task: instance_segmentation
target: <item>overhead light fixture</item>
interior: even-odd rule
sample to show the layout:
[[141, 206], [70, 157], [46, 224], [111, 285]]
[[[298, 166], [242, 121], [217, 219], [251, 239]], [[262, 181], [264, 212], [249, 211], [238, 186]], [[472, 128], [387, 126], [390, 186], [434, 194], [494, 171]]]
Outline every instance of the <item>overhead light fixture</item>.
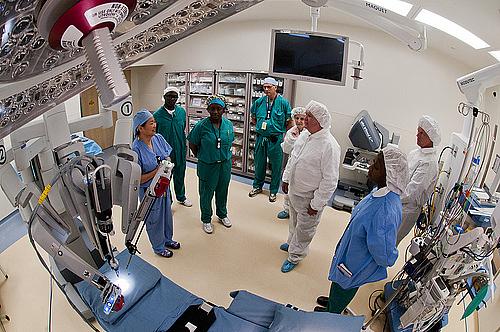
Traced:
[[498, 51], [490, 51], [489, 54], [493, 56], [495, 58], [500, 62], [500, 50], [496, 50]]
[[429, 25], [446, 33], [453, 36], [476, 49], [481, 49], [489, 47], [490, 45], [466, 29], [452, 21], [449, 20], [439, 15], [425, 9], [422, 9], [414, 19], [425, 24]]
[[398, 14], [403, 16], [407, 16], [407, 15], [413, 6], [413, 5], [404, 1], [396, 0], [369, 0], [368, 2], [372, 3], [379, 6], [387, 9]]

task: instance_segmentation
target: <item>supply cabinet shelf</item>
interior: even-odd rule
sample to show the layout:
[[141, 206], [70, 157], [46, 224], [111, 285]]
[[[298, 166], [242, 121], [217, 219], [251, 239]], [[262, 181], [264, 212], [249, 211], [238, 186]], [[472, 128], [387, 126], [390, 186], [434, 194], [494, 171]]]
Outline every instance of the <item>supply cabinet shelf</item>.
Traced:
[[[181, 92], [179, 102], [186, 110], [187, 121], [186, 134], [190, 132], [197, 122], [209, 116], [206, 106], [207, 98], [214, 93], [222, 95], [226, 98], [227, 108], [224, 116], [233, 123], [235, 138], [232, 147], [232, 173], [248, 177], [253, 177], [254, 171], [253, 153], [255, 145], [255, 130], [250, 124], [250, 109], [253, 101], [264, 94], [262, 86], [263, 79], [268, 76], [267, 72], [233, 71], [211, 71], [191, 71], [166, 73], [166, 85], [178, 87]], [[282, 94], [286, 85], [288, 80], [278, 78], [278, 92]], [[197, 163], [197, 160], [188, 149], [187, 160]], [[270, 180], [270, 172], [268, 171], [266, 181]], [[291, 93], [285, 96], [289, 101]]]

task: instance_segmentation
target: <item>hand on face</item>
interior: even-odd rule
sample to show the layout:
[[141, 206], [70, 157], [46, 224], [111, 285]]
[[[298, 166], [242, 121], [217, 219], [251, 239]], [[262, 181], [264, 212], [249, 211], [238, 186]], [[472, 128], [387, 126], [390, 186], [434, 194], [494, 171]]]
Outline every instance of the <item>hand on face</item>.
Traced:
[[294, 115], [293, 120], [294, 118], [294, 122], [299, 131], [299, 133], [304, 129], [305, 125], [305, 121], [306, 115], [304, 114], [297, 114], [299, 115]]

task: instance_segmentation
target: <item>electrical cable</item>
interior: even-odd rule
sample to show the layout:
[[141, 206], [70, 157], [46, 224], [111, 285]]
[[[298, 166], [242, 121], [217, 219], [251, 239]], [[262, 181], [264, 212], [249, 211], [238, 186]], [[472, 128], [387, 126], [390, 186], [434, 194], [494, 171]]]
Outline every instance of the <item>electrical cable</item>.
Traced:
[[88, 325], [92, 330], [96, 332], [101, 332], [91, 324], [76, 307], [76, 306], [69, 297], [64, 288], [58, 281], [52, 273], [37, 248], [34, 240], [32, 234], [32, 225], [34, 221], [34, 216], [35, 216], [39, 206], [42, 205], [37, 205], [30, 218], [28, 225], [28, 237], [31, 244], [34, 249], [37, 256], [42, 265], [49, 274], [50, 276], [55, 282], [58, 287], [65, 296], [69, 304]]
[[[465, 316], [464, 319], [465, 328], [465, 332], [469, 332], [468, 331], [467, 316], [463, 315]], [[464, 313], [466, 310], [466, 308], [465, 301], [463, 301]]]
[[[370, 294], [368, 304], [373, 316], [377, 309], [376, 308], [376, 303], [378, 296], [373, 303], [373, 309], [371, 303], [373, 302], [371, 301], [374, 294], [378, 292], [383, 293], [383, 292], [384, 291], [379, 289], [374, 291]], [[380, 297], [380, 294], [379, 295]]]
[[[51, 332], [52, 330], [52, 313], [53, 295], [53, 279], [51, 278], [49, 278], [49, 301], [48, 320], [48, 332]], [[52, 266], [51, 269], [52, 271]]]

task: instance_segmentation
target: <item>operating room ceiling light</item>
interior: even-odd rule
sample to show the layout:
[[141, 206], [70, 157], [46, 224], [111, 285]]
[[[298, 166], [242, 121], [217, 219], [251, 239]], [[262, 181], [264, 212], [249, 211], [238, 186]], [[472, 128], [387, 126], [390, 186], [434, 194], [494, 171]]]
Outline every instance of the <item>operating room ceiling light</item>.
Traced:
[[495, 58], [500, 62], [500, 50], [496, 50], [498, 51], [490, 51], [489, 54], [493, 56]]
[[413, 6], [413, 5], [404, 1], [396, 0], [369, 0], [368, 2], [372, 3], [379, 6], [387, 9], [398, 14], [403, 16], [407, 16], [407, 15]]
[[[0, 82], [8, 82], [28, 78], [49, 70], [54, 70], [55, 67], [81, 56], [83, 51], [79, 48], [69, 51], [55, 51], [50, 48], [46, 40], [41, 37], [34, 22], [33, 11], [34, 6], [23, 0], [14, 0], [7, 2], [0, 1], [0, 9], [4, 6], [5, 11], [0, 13]], [[264, 0], [229, 1], [225, 0], [204, 0], [202, 1], [191, 1], [187, 6], [143, 31], [140, 31], [115, 45], [122, 67], [125, 68], [156, 51], [257, 3]], [[25, 90], [0, 100], [0, 138], [4, 136], [56, 105], [61, 103], [92, 85], [93, 76], [89, 64], [85, 61], [70, 68], [62, 73], [30, 87]], [[115, 38], [133, 29], [176, 2], [175, 0], [138, 0], [139, 5], [124, 26], [124, 29], [113, 34]], [[21, 3], [22, 12], [16, 12], [13, 7]], [[141, 14], [134, 19], [134, 14]]]
[[490, 45], [466, 29], [456, 23], [426, 9], [422, 9], [414, 19], [425, 24], [429, 25], [446, 33], [453, 36], [467, 44], [476, 49], [481, 49], [489, 47]]

